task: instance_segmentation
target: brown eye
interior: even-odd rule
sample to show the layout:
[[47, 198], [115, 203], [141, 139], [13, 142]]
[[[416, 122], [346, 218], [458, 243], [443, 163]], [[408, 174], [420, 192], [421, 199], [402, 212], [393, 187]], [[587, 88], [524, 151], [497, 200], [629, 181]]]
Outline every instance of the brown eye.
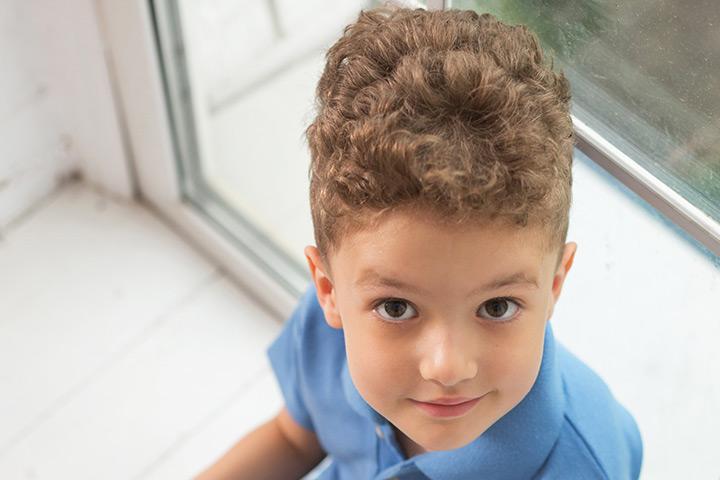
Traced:
[[518, 303], [508, 298], [501, 298], [492, 299], [484, 303], [478, 310], [479, 315], [485, 318], [496, 321], [506, 321], [512, 319], [520, 308]]
[[393, 321], [405, 320], [412, 317], [415, 313], [413, 308], [406, 301], [398, 299], [389, 299], [379, 303], [375, 310], [384, 320]]
[[403, 313], [407, 310], [407, 306], [404, 302], [398, 301], [389, 301], [384, 303], [384, 311], [392, 317], [401, 317]]

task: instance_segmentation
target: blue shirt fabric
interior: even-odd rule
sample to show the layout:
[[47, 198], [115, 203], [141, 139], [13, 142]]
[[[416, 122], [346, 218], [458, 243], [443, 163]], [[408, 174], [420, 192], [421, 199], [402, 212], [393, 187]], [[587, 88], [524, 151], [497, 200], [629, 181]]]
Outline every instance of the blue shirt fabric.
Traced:
[[280, 334], [268, 349], [268, 355], [290, 414], [300, 424], [315, 433], [332, 461], [319, 477], [323, 480], [400, 479], [413, 480], [526, 479], [636, 479], [639, 475], [642, 459], [642, 443], [637, 425], [629, 413], [615, 400], [605, 384], [597, 375], [555, 340], [549, 322], [546, 328], [542, 361], [536, 382], [523, 400], [470, 444], [456, 450], [427, 452], [407, 459], [399, 447], [391, 424], [364, 401], [352, 382], [347, 365], [343, 332], [327, 325], [314, 286], [310, 285]]

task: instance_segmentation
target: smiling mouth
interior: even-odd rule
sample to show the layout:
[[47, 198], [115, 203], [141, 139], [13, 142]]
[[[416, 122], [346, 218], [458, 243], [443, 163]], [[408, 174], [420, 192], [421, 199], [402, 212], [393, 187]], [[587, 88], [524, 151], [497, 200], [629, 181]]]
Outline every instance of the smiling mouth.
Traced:
[[442, 418], [446, 418], [459, 417], [464, 415], [470, 411], [485, 395], [474, 398], [446, 398], [436, 399], [431, 402], [424, 402], [410, 399], [412, 403], [425, 413], [433, 417]]
[[440, 405], [457, 405], [480, 397], [442, 397], [433, 400], [421, 403], [426, 403]]

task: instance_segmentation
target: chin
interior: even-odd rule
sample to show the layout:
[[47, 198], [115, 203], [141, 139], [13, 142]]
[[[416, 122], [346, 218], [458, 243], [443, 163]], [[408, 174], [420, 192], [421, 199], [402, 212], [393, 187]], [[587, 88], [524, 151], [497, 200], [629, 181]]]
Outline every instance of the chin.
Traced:
[[459, 449], [466, 446], [471, 443], [481, 435], [485, 431], [475, 432], [464, 432], [452, 434], [442, 428], [434, 432], [426, 431], [417, 436], [420, 438], [412, 438], [415, 442], [421, 446], [427, 451], [442, 451]]

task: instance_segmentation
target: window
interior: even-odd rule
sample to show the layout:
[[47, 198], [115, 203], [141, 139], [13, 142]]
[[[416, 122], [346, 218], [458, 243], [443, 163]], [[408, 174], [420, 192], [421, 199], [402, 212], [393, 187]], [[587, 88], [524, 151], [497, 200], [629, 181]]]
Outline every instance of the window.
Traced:
[[[290, 294], [297, 296], [308, 280], [302, 248], [313, 241], [308, 200], [308, 151], [303, 132], [314, 114], [313, 91], [324, 63], [324, 51], [363, 8], [375, 6], [378, 0], [343, 0], [338, 2], [274, 0], [257, 1], [215, 0], [205, 2], [153, 0], [153, 7], [175, 137], [183, 197]], [[671, 0], [613, 3], [594, 0], [454, 0], [404, 3], [415, 7], [471, 9], [495, 14], [506, 22], [527, 24], [538, 35], [548, 55], [569, 78], [573, 91], [572, 111], [581, 149], [717, 254], [720, 254], [720, 53], [718, 48], [720, 12], [709, 0], [700, 0], [690, 10]]]
[[187, 0], [156, 0], [154, 4], [163, 65], [175, 130], [183, 196], [290, 292], [298, 296], [307, 281], [306, 263], [302, 253], [304, 245], [314, 244], [308, 198], [308, 177], [309, 153], [303, 134], [314, 113], [314, 89], [324, 65], [324, 52], [339, 36], [345, 26], [356, 18], [360, 10], [378, 4], [371, 0], [345, 0], [336, 2], [275, 0], [256, 1], [216, 0], [199, 2]]
[[716, 241], [720, 241], [720, 130], [720, 11], [712, 0], [699, 0], [690, 6], [675, 0], [643, 0], [632, 2], [606, 2], [595, 0], [489, 0], [451, 0], [449, 7], [491, 13], [510, 23], [528, 25], [539, 37], [546, 52], [564, 72], [570, 81], [573, 94], [573, 113], [576, 125], [613, 146], [650, 174], [645, 181], [667, 191], [667, 187], [680, 196], [664, 199], [678, 209], [679, 198], [686, 200], [700, 211], [699, 219]]

